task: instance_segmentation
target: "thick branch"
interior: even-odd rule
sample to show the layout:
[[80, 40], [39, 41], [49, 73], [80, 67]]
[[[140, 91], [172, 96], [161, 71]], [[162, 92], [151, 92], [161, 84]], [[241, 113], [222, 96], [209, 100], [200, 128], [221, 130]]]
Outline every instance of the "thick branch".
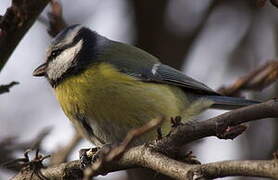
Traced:
[[[206, 164], [207, 165], [190, 165], [171, 159], [165, 155], [174, 156], [181, 146], [198, 139], [210, 136], [217, 136], [230, 126], [235, 126], [245, 122], [252, 121], [264, 118], [274, 117], [278, 117], [278, 101], [274, 98], [273, 100], [228, 112], [205, 121], [193, 122], [181, 125], [175, 129], [169, 137], [165, 137], [158, 141], [151, 144], [151, 148], [144, 146], [144, 145], [132, 148], [125, 152], [120, 159], [102, 164], [104, 165], [94, 174], [104, 174], [115, 171], [125, 169], [137, 167], [143, 167], [152, 169], [174, 178], [183, 179], [195, 177], [198, 174], [205, 177], [218, 177], [239, 175], [248, 176], [258, 176], [278, 178], [278, 160], [268, 161], [229, 161]], [[44, 169], [41, 171], [45, 176], [54, 179], [57, 177], [63, 177], [66, 175], [73, 174], [80, 174], [80, 179], [82, 176], [82, 171], [80, 170], [78, 161], [66, 163], [57, 166]], [[163, 152], [164, 156], [158, 152]]]
[[216, 136], [223, 139], [227, 139], [221, 136], [227, 128], [232, 126], [236, 126], [246, 122], [257, 120], [265, 118], [273, 118], [278, 117], [278, 99], [274, 99], [263, 103], [258, 104], [245, 107], [228, 112], [212, 118], [205, 121], [192, 121], [178, 127], [172, 132], [171, 136], [162, 139], [156, 142], [156, 146], [155, 149], [164, 153], [170, 155], [175, 152], [177, 152], [180, 147], [193, 141], [206, 137], [212, 136]]
[[263, 177], [267, 177], [277, 179], [278, 177], [278, 161], [276, 160], [252, 160], [252, 161], [245, 160], [243, 161], [226, 161], [204, 164], [191, 169], [188, 173], [188, 178], [193, 180], [195, 176], [196, 177], [203, 177], [209, 179], [231, 176], [246, 176]]
[[[122, 158], [118, 161], [118, 165], [114, 164], [117, 169], [123, 165], [124, 165], [125, 169], [138, 166], [152, 169], [175, 179], [190, 179], [188, 180], [198, 179], [195, 177], [203, 177], [207, 179], [214, 178], [230, 176], [252, 176], [261, 177], [278, 178], [278, 160], [274, 160], [262, 161], [259, 160], [255, 161], [225, 161], [200, 165], [195, 165], [183, 163], [172, 159], [166, 156], [154, 151], [152, 149], [145, 146], [140, 146], [131, 149], [124, 154]], [[112, 166], [108, 167], [104, 166], [104, 169], [108, 170]], [[111, 172], [114, 170], [110, 169], [111, 170], [104, 173]]]
[[49, 0], [13, 0], [10, 8], [8, 8], [4, 16], [1, 17], [0, 22], [0, 51], [1, 49], [0, 56], [0, 71], [2, 69], [14, 50], [17, 46], [20, 41], [33, 24], [39, 15], [45, 7], [48, 4]]
[[[166, 156], [154, 151], [150, 148], [146, 146], [142, 145], [137, 147], [132, 148], [123, 154], [123, 156], [118, 160], [103, 164], [102, 168], [95, 174], [106, 174], [110, 172], [132, 168], [138, 167], [142, 167], [149, 168], [169, 176], [170, 177], [177, 179], [191, 180], [203, 177], [204, 178], [213, 178], [231, 176], [254, 176], [261, 177], [278, 178], [278, 160], [259, 161], [225, 161], [200, 165], [193, 165], [184, 163], [171, 159]], [[64, 163], [58, 166], [52, 167], [46, 169], [42, 169], [41, 173], [46, 177], [54, 180], [63, 178], [64, 179], [82, 179], [82, 172], [79, 168], [79, 161], [73, 161], [68, 163]], [[13, 180], [22, 179], [22, 177], [30, 177], [30, 173], [25, 175], [23, 171], [22, 173], [13, 178]], [[36, 180], [35, 176], [32, 180]]]

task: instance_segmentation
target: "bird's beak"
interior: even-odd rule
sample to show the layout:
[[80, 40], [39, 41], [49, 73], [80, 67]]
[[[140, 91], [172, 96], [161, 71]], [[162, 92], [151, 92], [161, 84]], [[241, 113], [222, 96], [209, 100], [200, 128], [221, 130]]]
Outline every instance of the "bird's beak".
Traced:
[[36, 68], [33, 72], [33, 76], [44, 76], [46, 74], [46, 70], [47, 64], [45, 63]]

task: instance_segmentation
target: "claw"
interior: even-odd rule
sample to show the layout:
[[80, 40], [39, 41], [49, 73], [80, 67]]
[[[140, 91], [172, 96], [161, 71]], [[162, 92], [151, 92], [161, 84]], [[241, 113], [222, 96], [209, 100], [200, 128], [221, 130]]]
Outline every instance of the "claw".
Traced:
[[181, 125], [182, 125], [181, 119], [182, 121], [181, 116], [175, 116], [177, 117], [172, 118], [174, 117], [171, 118], [172, 128], [175, 128]]
[[82, 149], [79, 151], [80, 167], [81, 169], [85, 169], [87, 167], [91, 165], [93, 157], [97, 152], [99, 149], [97, 146], [96, 148], [92, 148]]
[[190, 151], [186, 153], [185, 156], [184, 162], [191, 164], [201, 164], [200, 160], [199, 162], [196, 156], [192, 154], [194, 153], [191, 151]]

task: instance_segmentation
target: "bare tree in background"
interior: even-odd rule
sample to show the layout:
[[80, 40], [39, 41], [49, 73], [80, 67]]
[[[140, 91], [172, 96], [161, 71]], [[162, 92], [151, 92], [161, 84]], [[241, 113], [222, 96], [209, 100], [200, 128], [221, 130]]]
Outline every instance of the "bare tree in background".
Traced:
[[[278, 100], [271, 100], [264, 103], [232, 111], [204, 121], [190, 122], [186, 124], [182, 124], [174, 120], [171, 134], [157, 141], [149, 142], [151, 146], [140, 146], [132, 148], [128, 146], [133, 139], [149, 130], [155, 128], [160, 122], [159, 118], [141, 128], [130, 131], [123, 143], [119, 146], [111, 149], [90, 168], [84, 171], [79, 168], [79, 161], [68, 161], [69, 156], [82, 138], [77, 133], [68, 145], [51, 153], [52, 157], [46, 167], [42, 163], [46, 157], [36, 152], [35, 159], [30, 159], [27, 151], [24, 158], [18, 159], [11, 154], [17, 150], [23, 151], [29, 149], [39, 149], [41, 143], [50, 131], [49, 129], [44, 130], [35, 138], [29, 142], [19, 143], [15, 138], [7, 137], [0, 142], [0, 150], [1, 160], [4, 164], [3, 168], [11, 170], [17, 174], [13, 179], [31, 178], [36, 179], [89, 179], [97, 175], [133, 168], [144, 168], [154, 170], [150, 173], [153, 179], [162, 179], [158, 173], [174, 179], [206, 179], [230, 176], [245, 176], [268, 177], [278, 179], [278, 165], [277, 154], [273, 153], [277, 150], [278, 112]], [[240, 1], [216, 0], [204, 1], [200, 12], [190, 14], [195, 2], [191, 0], [173, 2], [168, 0], [155, 1], [139, 0], [128, 0], [129, 12], [133, 12], [135, 44], [139, 47], [159, 57], [165, 63], [180, 69], [188, 64], [188, 58], [202, 34], [210, 24], [217, 23], [217, 18], [213, 18], [217, 13], [221, 13], [222, 21], [226, 18], [225, 9], [230, 8], [242, 18], [249, 18], [247, 27], [240, 39], [224, 60], [228, 62], [228, 71], [235, 71], [241, 73], [240, 78], [235, 77], [235, 82], [230, 86], [223, 87], [220, 91], [224, 94], [234, 96], [240, 96], [247, 91], [252, 92], [265, 89], [278, 78], [278, 63], [275, 59], [277, 55], [277, 19], [278, 13], [277, 4], [275, 0]], [[33, 24], [47, 4], [51, 3], [51, 10], [47, 19], [41, 18], [41, 22], [48, 24], [48, 32], [50, 36], [54, 36], [62, 29], [73, 22], [64, 20], [61, 4], [55, 1], [43, 0], [13, 0], [11, 7], [7, 11], [4, 16], [0, 16], [0, 72], [3, 68], [10, 56], [28, 30]], [[192, 160], [192, 155], [180, 150], [191, 142], [210, 136], [215, 136], [221, 139], [233, 139], [245, 131], [246, 127], [243, 123], [264, 118], [275, 118], [271, 120], [258, 121], [252, 124], [248, 132], [243, 134], [246, 140], [242, 144], [242, 149], [245, 158], [255, 161], [230, 161], [202, 164], [196, 164], [195, 160], [188, 163], [187, 159]], [[273, 48], [276, 52], [264, 58], [264, 53], [272, 52], [267, 50], [260, 50], [267, 44], [263, 41], [265, 29], [273, 29]], [[273, 89], [269, 88], [264, 91], [253, 95], [264, 100], [277, 96], [277, 84]], [[264, 141], [268, 130], [264, 129], [264, 123], [272, 127], [272, 144], [262, 147], [261, 145]], [[177, 9], [175, 23], [170, 16], [170, 9], [176, 2], [180, 5]], [[0, 94], [8, 92], [17, 82], [0, 86]], [[184, 22], [183, 17], [179, 13], [186, 14], [196, 21]], [[145, 174], [137, 175], [131, 179], [139, 179], [146, 178]], [[82, 20], [77, 16], [70, 18], [76, 21]], [[229, 16], [230, 21], [237, 21], [239, 20]], [[272, 159], [262, 161], [255, 159]], [[159, 172], [153, 176], [153, 171]]]

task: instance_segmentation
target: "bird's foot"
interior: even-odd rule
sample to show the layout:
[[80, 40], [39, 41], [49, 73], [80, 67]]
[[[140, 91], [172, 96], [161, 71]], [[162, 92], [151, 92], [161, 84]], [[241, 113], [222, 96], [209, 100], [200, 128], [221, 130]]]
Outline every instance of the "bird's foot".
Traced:
[[190, 151], [186, 153], [184, 157], [183, 161], [189, 164], [201, 164], [201, 162], [197, 160], [197, 158], [194, 154], [193, 156], [193, 152], [191, 151]]
[[170, 122], [171, 120], [171, 129], [169, 133], [168, 132], [167, 136], [170, 136], [175, 129], [180, 126], [183, 125], [181, 116], [177, 116], [175, 117], [171, 117]]
[[92, 162], [93, 156], [97, 153], [100, 148], [98, 147], [93, 147], [95, 148], [91, 148], [83, 149], [79, 150], [80, 167], [81, 169], [85, 169], [85, 168], [90, 166]]
[[169, 120], [171, 120], [172, 128], [175, 128], [183, 124], [182, 121], [182, 120], [181, 116], [175, 116], [177, 117], [173, 117]]
[[97, 147], [85, 149], [81, 149], [79, 152], [80, 164], [81, 169], [84, 169], [91, 166], [93, 163], [99, 160], [103, 160], [108, 153], [119, 144], [114, 143], [116, 144], [105, 144], [105, 145], [101, 147]]

